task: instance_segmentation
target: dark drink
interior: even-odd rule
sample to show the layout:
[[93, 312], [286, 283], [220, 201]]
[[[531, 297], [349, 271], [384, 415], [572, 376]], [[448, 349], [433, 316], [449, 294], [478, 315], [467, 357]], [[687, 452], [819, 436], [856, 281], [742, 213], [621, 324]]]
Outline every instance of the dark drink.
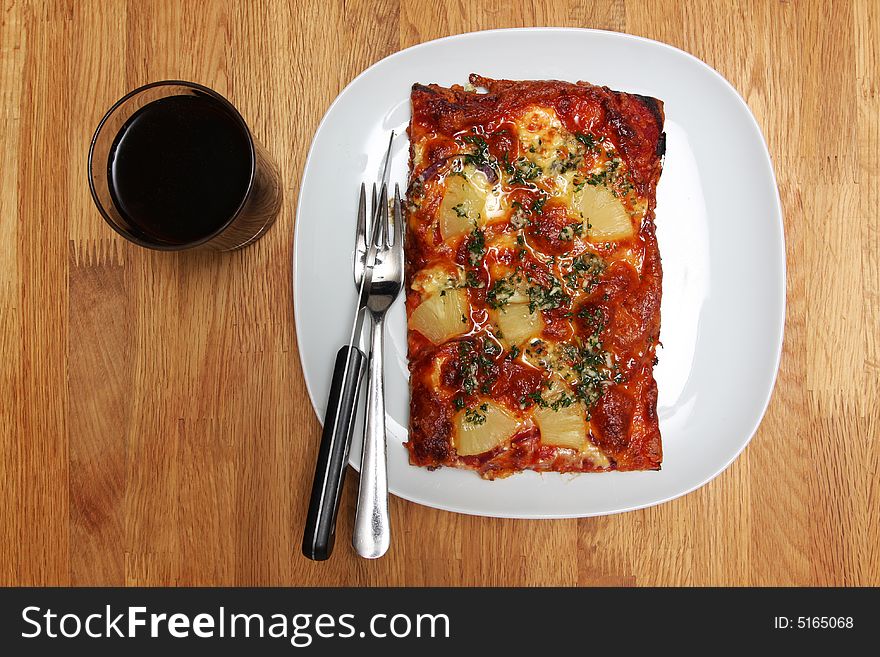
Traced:
[[192, 83], [172, 81], [144, 86], [121, 99], [104, 117], [93, 139], [89, 162], [91, 192], [100, 211], [111, 226], [128, 239], [143, 246], [164, 250], [177, 250], [200, 246], [220, 250], [238, 249], [261, 236], [277, 216], [281, 202], [281, 188], [277, 174], [261, 146], [254, 140], [241, 116], [227, 100], [212, 90]]
[[131, 227], [149, 240], [174, 244], [186, 244], [206, 237], [220, 229], [233, 217], [245, 198], [250, 180], [253, 158], [247, 133], [237, 118], [212, 97], [200, 95], [166, 97], [149, 103], [134, 114], [120, 130], [109, 155], [108, 174], [111, 195], [119, 210]]

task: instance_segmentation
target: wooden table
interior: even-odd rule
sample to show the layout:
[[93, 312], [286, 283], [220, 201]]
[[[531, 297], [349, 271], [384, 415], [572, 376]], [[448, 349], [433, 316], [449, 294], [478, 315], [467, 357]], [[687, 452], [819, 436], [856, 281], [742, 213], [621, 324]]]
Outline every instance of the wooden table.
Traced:
[[[200, 585], [656, 585], [880, 584], [880, 190], [880, 63], [880, 2], [816, 2], [503, 2], [405, 1], [252, 2], [52, 1], [33, 4], [3, 0], [0, 63], [0, 460], [0, 584]], [[750, 447], [723, 475], [693, 494], [659, 507], [606, 518], [536, 522], [471, 518], [391, 500], [395, 539], [389, 555], [377, 562], [360, 561], [348, 547], [356, 479], [348, 479], [336, 552], [330, 562], [312, 563], [298, 553], [319, 430], [299, 368], [291, 305], [290, 262], [298, 185], [310, 139], [325, 109], [347, 82], [368, 65], [404, 47], [449, 34], [489, 28], [534, 25], [581, 26], [623, 31], [668, 42], [696, 55], [720, 71], [743, 94], [764, 130], [775, 163], [784, 206], [788, 259], [788, 314], [781, 372], [769, 411]], [[279, 223], [256, 246], [229, 255], [153, 253], [127, 244], [105, 225], [92, 204], [85, 179], [88, 141], [103, 111], [128, 89], [166, 77], [194, 80], [217, 89], [235, 102], [282, 169], [286, 197]]]

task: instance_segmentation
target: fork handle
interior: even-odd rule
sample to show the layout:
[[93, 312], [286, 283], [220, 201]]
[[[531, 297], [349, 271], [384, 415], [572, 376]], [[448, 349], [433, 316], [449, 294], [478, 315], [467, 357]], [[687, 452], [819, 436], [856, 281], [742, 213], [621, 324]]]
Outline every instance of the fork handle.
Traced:
[[384, 316], [371, 313], [372, 331], [367, 402], [358, 499], [352, 543], [358, 554], [364, 558], [375, 559], [385, 554], [390, 544], [390, 528], [388, 506], [384, 380]]
[[366, 358], [360, 350], [353, 346], [346, 345], [339, 350], [335, 364], [311, 493], [310, 503], [303, 538], [302, 551], [305, 556], [314, 560], [327, 560], [331, 554], [334, 546], [336, 522], [355, 419], [362, 370]]

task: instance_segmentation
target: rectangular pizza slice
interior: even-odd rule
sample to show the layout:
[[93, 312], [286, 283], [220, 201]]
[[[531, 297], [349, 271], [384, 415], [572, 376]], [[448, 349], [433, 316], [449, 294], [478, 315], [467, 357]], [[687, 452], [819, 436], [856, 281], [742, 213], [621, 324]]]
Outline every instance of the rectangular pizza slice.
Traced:
[[472, 469], [489, 480], [524, 470], [574, 472], [659, 469], [662, 457], [653, 369], [660, 328], [661, 266], [653, 218], [665, 144], [663, 104], [658, 100], [583, 83], [494, 80], [471, 74], [468, 87], [415, 84], [412, 91], [410, 174], [407, 198], [406, 301], [411, 397], [408, 447], [411, 464], [432, 468], [449, 466]]

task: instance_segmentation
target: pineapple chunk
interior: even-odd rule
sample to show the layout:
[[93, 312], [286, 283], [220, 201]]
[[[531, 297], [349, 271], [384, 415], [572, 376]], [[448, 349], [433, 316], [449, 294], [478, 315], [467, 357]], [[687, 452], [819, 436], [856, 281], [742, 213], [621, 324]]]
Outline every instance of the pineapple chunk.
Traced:
[[469, 331], [472, 326], [469, 314], [469, 306], [466, 294], [462, 289], [449, 289], [427, 296], [413, 312], [410, 318], [410, 326], [421, 333], [434, 344], [439, 344]]
[[613, 195], [607, 187], [601, 186], [585, 185], [581, 191], [576, 195], [575, 206], [584, 219], [585, 233], [591, 242], [613, 241], [625, 239], [631, 237], [633, 233], [633, 227], [630, 217], [620, 200]]
[[509, 303], [503, 307], [493, 311], [494, 320], [501, 332], [501, 338], [508, 346], [519, 345], [527, 340], [540, 334], [545, 325], [543, 318], [540, 311], [530, 312], [529, 303]]
[[544, 408], [537, 407], [534, 412], [534, 418], [541, 432], [541, 440], [542, 444], [581, 450], [586, 442], [587, 436], [587, 423], [585, 419], [585, 410], [583, 405], [578, 402], [567, 407], [554, 410], [550, 407]]
[[602, 468], [606, 468], [611, 464], [603, 452], [588, 440], [589, 425], [585, 419], [585, 408], [580, 402], [555, 411], [551, 408], [536, 408], [533, 417], [540, 430], [540, 439], [543, 444], [552, 446], [575, 449], [588, 458], [595, 465]]
[[519, 428], [519, 422], [503, 407], [491, 401], [482, 401], [475, 409], [466, 409], [459, 412], [454, 419], [454, 446], [458, 455], [465, 456], [481, 454], [491, 450], [508, 440], [516, 434]]
[[439, 210], [440, 227], [441, 235], [444, 241], [470, 232], [484, 222], [488, 189], [488, 184], [484, 174], [474, 171], [470, 171], [470, 175], [451, 175], [446, 178], [446, 188]]

